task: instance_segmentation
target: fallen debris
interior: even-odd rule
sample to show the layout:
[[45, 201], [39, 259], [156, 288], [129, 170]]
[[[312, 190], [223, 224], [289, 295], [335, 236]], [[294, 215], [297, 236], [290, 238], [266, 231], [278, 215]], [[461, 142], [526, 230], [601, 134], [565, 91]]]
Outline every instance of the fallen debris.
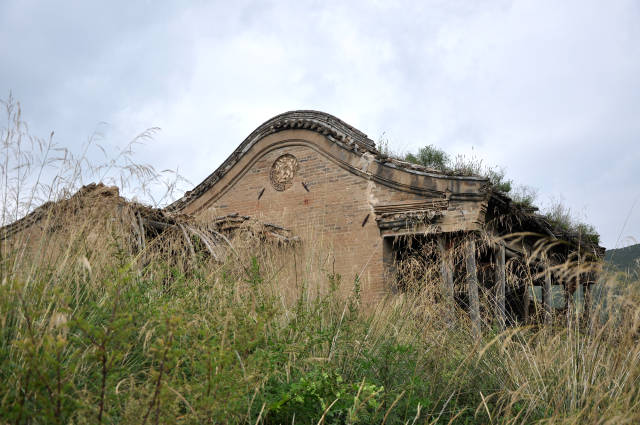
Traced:
[[264, 223], [250, 217], [236, 214], [217, 217], [207, 222], [202, 222], [190, 215], [151, 207], [120, 197], [118, 188], [93, 183], [83, 187], [70, 197], [54, 202], [45, 203], [21, 219], [0, 228], [0, 239], [4, 244], [19, 243], [34, 243], [46, 235], [56, 234], [82, 233], [87, 241], [97, 241], [105, 233], [112, 232], [109, 223], [120, 223], [119, 229], [126, 229], [124, 236], [128, 248], [135, 253], [166, 251], [176, 254], [183, 249], [192, 256], [203, 249], [216, 260], [222, 261], [225, 253], [235, 239], [240, 238], [261, 243], [274, 243], [280, 245], [296, 244], [300, 239], [292, 235], [288, 229], [272, 224]]

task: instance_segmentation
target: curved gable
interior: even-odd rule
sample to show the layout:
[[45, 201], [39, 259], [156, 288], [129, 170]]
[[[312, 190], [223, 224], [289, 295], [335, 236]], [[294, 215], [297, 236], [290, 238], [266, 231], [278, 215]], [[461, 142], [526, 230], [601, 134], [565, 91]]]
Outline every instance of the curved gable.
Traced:
[[241, 157], [245, 154], [260, 140], [269, 135], [290, 129], [302, 129], [318, 133], [337, 143], [341, 143], [353, 149], [374, 154], [380, 154], [375, 148], [375, 143], [365, 134], [336, 117], [326, 113], [310, 110], [300, 110], [282, 113], [268, 120], [255, 129], [217, 169], [191, 191], [187, 192], [184, 196], [167, 207], [168, 210], [178, 211], [203, 194], [209, 189], [227, 172], [236, 164]]
[[[394, 189], [430, 197], [445, 197], [445, 192], [460, 193], [478, 193], [479, 184], [486, 182], [485, 178], [470, 176], [447, 176], [436, 170], [390, 158], [378, 151], [374, 143], [367, 135], [334, 116], [323, 112], [308, 110], [301, 110], [283, 113], [268, 120], [254, 130], [216, 170], [192, 190], [166, 208], [170, 211], [180, 211], [204, 195], [236, 166], [252, 149], [254, 158], [266, 152], [268, 148], [255, 149], [258, 143], [268, 137], [283, 132], [289, 132], [278, 139], [279, 144], [305, 143], [348, 171]], [[318, 143], [318, 138], [301, 136], [301, 132], [314, 133], [323, 137], [325, 143]], [[271, 137], [271, 148], [273, 148], [274, 137]], [[246, 172], [246, 165], [240, 173]], [[469, 185], [474, 187], [469, 191]], [[315, 143], [308, 140], [314, 139]]]

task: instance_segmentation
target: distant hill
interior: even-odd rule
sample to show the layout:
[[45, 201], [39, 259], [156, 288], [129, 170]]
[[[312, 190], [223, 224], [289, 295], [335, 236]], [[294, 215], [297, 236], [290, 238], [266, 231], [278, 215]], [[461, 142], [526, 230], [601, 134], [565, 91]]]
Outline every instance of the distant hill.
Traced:
[[638, 261], [640, 261], [640, 244], [635, 244], [623, 248], [607, 250], [605, 254], [605, 261], [615, 268], [622, 271], [634, 271], [638, 269]]

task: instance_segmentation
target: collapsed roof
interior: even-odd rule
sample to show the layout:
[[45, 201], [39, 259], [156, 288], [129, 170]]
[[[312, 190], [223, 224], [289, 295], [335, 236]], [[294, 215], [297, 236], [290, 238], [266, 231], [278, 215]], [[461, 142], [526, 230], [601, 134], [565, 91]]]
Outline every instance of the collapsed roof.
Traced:
[[[151, 207], [135, 202], [129, 201], [119, 195], [118, 188], [93, 183], [82, 187], [73, 195], [55, 202], [46, 202], [21, 219], [0, 228], [0, 241], [8, 241], [17, 240], [21, 243], [37, 240], [47, 234], [69, 232], [74, 230], [87, 233], [105, 231], [103, 225], [116, 221], [128, 230], [129, 241], [134, 250], [139, 251], [145, 249], [151, 240], [160, 236], [166, 236], [170, 232], [180, 240], [186, 250], [195, 253], [193, 240], [199, 240], [211, 256], [219, 260], [236, 236], [267, 242], [287, 245], [297, 243], [298, 239], [288, 229], [272, 224], [264, 223], [246, 216], [235, 214], [213, 218], [204, 223], [189, 215]], [[72, 229], [75, 227], [86, 227], [81, 229]]]

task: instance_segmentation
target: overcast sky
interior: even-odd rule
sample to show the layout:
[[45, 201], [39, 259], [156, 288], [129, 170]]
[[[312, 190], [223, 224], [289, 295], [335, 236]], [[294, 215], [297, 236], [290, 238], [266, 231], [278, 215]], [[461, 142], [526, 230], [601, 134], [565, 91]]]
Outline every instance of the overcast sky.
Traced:
[[160, 169], [176, 168], [195, 185], [213, 171], [254, 128], [275, 114], [294, 109], [317, 109], [336, 115], [377, 140], [384, 136], [394, 151], [411, 151], [430, 143], [455, 154], [474, 155], [488, 163], [503, 166], [512, 180], [538, 188], [541, 205], [560, 198], [581, 218], [595, 225], [606, 248], [640, 242], [640, 205], [633, 205], [640, 195], [640, 2], [636, 0], [466, 1], [295, 1], [109, 2], [0, 0], [0, 98], [6, 99], [10, 90], [20, 102], [32, 132], [44, 136], [55, 129], [57, 143], [76, 149], [97, 129], [105, 133], [103, 144], [115, 151], [143, 129], [156, 126], [163, 130], [138, 151], [138, 157]]

